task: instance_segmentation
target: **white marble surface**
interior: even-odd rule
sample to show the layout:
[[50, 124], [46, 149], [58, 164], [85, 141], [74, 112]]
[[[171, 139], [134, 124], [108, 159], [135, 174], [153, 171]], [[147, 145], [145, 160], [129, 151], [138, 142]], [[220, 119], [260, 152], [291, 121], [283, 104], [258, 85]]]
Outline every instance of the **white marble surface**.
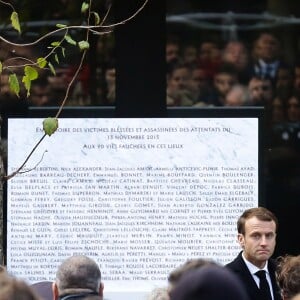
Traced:
[[[26, 274], [19, 264], [12, 260], [31, 248], [25, 237], [23, 245], [26, 251], [19, 250], [14, 245], [14, 225], [21, 226], [25, 221], [16, 220], [15, 215], [22, 215], [22, 210], [17, 211], [11, 198], [14, 192], [22, 185], [20, 180], [26, 178], [28, 186], [29, 195], [24, 195], [31, 211], [42, 196], [31, 195], [33, 187], [41, 187], [43, 183], [34, 183], [34, 179], [41, 179], [40, 169], [47, 168], [50, 175], [55, 168], [62, 175], [61, 179], [75, 187], [75, 181], [81, 179], [92, 180], [87, 185], [82, 181], [77, 185], [84, 186], [86, 190], [93, 191], [96, 180], [92, 175], [95, 171], [85, 171], [89, 174], [83, 178], [73, 171], [78, 168], [99, 168], [104, 174], [107, 167], [121, 177], [122, 170], [135, 169], [135, 174], [140, 173], [139, 177], [131, 177], [127, 174], [125, 178], [141, 178], [142, 184], [147, 185], [147, 171], [156, 169], [154, 178], [160, 186], [158, 194], [162, 191], [166, 193], [171, 192], [170, 205], [179, 204], [178, 190], [186, 192], [183, 198], [190, 194], [203, 199], [197, 204], [185, 197], [186, 210], [174, 215], [184, 217], [185, 224], [179, 222], [176, 226], [185, 228], [189, 225], [191, 239], [198, 239], [199, 243], [195, 246], [199, 251], [185, 249], [178, 254], [180, 260], [166, 265], [165, 274], [156, 279], [150, 275], [151, 280], [133, 280], [129, 268], [119, 262], [123, 259], [129, 259], [127, 253], [120, 255], [119, 250], [110, 255], [122, 266], [120, 278], [124, 275], [131, 280], [106, 280], [105, 285], [108, 299], [117, 300], [120, 294], [111, 292], [133, 293], [129, 299], [143, 300], [143, 291], [165, 284], [167, 275], [174, 267], [182, 263], [187, 259], [202, 253], [223, 263], [232, 259], [238, 251], [235, 235], [236, 228], [235, 223], [237, 218], [245, 208], [258, 206], [258, 119], [218, 118], [201, 119], [195, 118], [150, 119], [59, 119], [59, 132], [45, 138], [26, 165], [27, 169], [37, 168], [28, 173], [16, 177], [8, 183], [7, 244], [7, 265], [10, 270], [31, 282], [38, 278], [37, 273], [39, 262], [29, 261], [32, 266], [32, 274]], [[20, 166], [43, 134], [41, 130], [42, 119], [11, 119], [9, 123], [8, 156], [8, 171], [11, 172]], [[228, 215], [232, 218], [224, 225], [217, 223], [209, 225], [210, 237], [202, 237], [198, 226], [191, 226], [190, 220], [202, 209], [210, 208], [212, 216], [222, 215], [225, 222]], [[54, 241], [60, 240], [54, 233], [53, 214], [49, 213], [48, 223], [50, 240], [49, 245], [45, 243], [36, 251], [43, 253], [49, 266], [57, 266], [63, 255], [55, 257], [47, 256], [49, 250], [48, 246], [55, 246]], [[46, 202], [61, 213], [68, 215], [77, 214], [64, 212], [66, 207], [54, 200], [55, 189], [61, 185], [55, 183], [58, 178], [47, 178], [47, 187]], [[214, 188], [221, 185], [223, 193], [232, 190], [232, 199], [239, 196], [240, 191], [247, 193], [248, 200], [238, 206], [231, 201], [223, 200], [223, 196], [216, 197]], [[206, 184], [206, 191], [213, 193], [202, 197], [200, 191], [187, 181], [197, 179], [199, 187], [204, 185], [204, 178], [220, 181], [215, 184]], [[76, 205], [88, 214], [86, 203], [81, 202], [79, 196], [74, 196], [69, 203]], [[247, 174], [251, 173], [251, 183], [225, 183], [229, 180], [244, 179], [239, 174]], [[118, 178], [115, 183], [121, 187], [122, 196], [129, 201], [126, 192], [132, 183], [122, 184]], [[165, 175], [171, 173], [179, 180], [178, 185], [169, 178], [167, 183], [158, 183]], [[180, 245], [177, 240], [189, 238], [172, 235], [169, 243], [170, 248]], [[153, 198], [153, 208], [158, 209], [159, 200], [156, 191], [152, 190], [149, 195]], [[60, 245], [66, 256], [73, 252], [64, 250], [64, 243], [74, 240], [74, 236], [64, 238]], [[158, 238], [157, 233], [146, 238], [150, 245], [156, 245]], [[42, 274], [47, 279], [53, 279], [54, 271], [50, 268]], [[215, 177], [200, 177], [206, 174], [213, 175], [209, 168], [218, 169]], [[110, 270], [104, 270], [108, 264], [102, 263], [101, 268], [107, 276], [118, 276], [109, 274]], [[172, 213], [169, 207], [165, 212], [159, 212], [167, 219]], [[150, 264], [144, 262], [144, 268], [139, 268], [144, 277], [146, 268], [150, 268]], [[109, 178], [104, 175], [98, 178], [97, 186]], [[165, 256], [162, 262], [166, 264], [166, 259], [173, 251], [164, 250]], [[101, 251], [94, 251], [94, 255], [89, 255], [97, 260], [101, 255]], [[213, 245], [220, 248], [209, 249], [206, 240], [210, 240]], [[99, 197], [93, 194], [88, 201], [94, 203]], [[224, 239], [232, 249], [221, 247]], [[168, 231], [170, 226], [162, 225], [162, 230]], [[195, 173], [195, 177], [189, 177], [190, 170]], [[222, 251], [230, 254], [226, 257], [222, 257]], [[204, 213], [201, 221], [215, 221], [207, 220]], [[31, 221], [31, 227], [40, 228]], [[137, 168], [145, 168], [145, 171], [137, 171]], [[98, 238], [108, 239], [105, 234]], [[112, 229], [121, 227], [113, 224]], [[145, 213], [147, 219], [152, 213]], [[158, 168], [166, 170], [160, 172]]]

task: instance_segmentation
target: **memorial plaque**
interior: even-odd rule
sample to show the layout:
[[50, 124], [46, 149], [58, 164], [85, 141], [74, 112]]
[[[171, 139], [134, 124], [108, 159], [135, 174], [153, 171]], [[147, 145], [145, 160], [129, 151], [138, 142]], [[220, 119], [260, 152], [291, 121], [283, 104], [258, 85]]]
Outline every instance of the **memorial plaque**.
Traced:
[[[110, 299], [119, 299], [118, 295], [129, 295], [130, 299], [142, 299], [140, 295], [149, 291], [155, 286], [165, 286], [168, 273], [188, 259], [197, 257], [210, 258], [224, 264], [233, 259], [240, 250], [236, 238], [236, 220], [245, 209], [258, 205], [259, 189], [259, 119], [253, 117], [229, 118], [182, 118], [63, 118], [59, 119], [59, 129], [54, 135], [46, 137], [25, 165], [23, 172], [9, 180], [7, 188], [7, 233], [6, 258], [8, 271], [32, 283], [45, 280], [53, 280], [57, 267], [63, 259], [75, 254], [85, 254], [96, 260], [101, 268], [106, 295]], [[8, 173], [14, 172], [24, 161], [35, 145], [43, 135], [42, 118], [13, 118], [8, 120]]]

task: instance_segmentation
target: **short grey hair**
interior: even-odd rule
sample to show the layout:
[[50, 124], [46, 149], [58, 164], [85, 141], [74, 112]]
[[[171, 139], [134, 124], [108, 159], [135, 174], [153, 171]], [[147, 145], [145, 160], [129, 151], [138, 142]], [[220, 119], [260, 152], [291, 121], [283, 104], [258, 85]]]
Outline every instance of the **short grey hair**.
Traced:
[[150, 293], [147, 298], [147, 300], [169, 300], [169, 296], [168, 289], [165, 287], [158, 287], [154, 289], [150, 292]]
[[82, 255], [76, 255], [68, 258], [59, 266], [56, 275], [56, 284], [58, 289], [59, 295], [62, 295], [70, 293], [85, 292], [94, 292], [98, 293], [100, 288], [101, 280], [101, 274], [100, 269], [96, 262], [92, 259], [86, 256]]

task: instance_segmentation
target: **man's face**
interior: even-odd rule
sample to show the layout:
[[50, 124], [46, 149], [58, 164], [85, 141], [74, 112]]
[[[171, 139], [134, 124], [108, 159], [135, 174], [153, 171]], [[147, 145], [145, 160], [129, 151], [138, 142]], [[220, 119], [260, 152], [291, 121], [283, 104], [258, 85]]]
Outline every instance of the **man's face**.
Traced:
[[187, 63], [195, 63], [197, 60], [197, 51], [196, 47], [192, 46], [188, 46], [184, 49], [183, 58], [184, 62]]
[[248, 85], [250, 99], [254, 104], [260, 102], [269, 102], [272, 98], [272, 85], [270, 81], [268, 80], [254, 78], [252, 79], [251, 79]]
[[179, 46], [177, 44], [173, 43], [170, 43], [166, 45], [166, 61], [168, 62], [172, 62], [173, 60], [177, 60], [179, 56]]
[[261, 221], [255, 217], [253, 217], [245, 221], [245, 234], [238, 234], [238, 240], [243, 250], [244, 255], [246, 259], [259, 268], [263, 268], [266, 262], [272, 255], [274, 251], [276, 243], [276, 225], [274, 221]]
[[262, 34], [256, 43], [256, 47], [255, 51], [258, 56], [258, 58], [260, 58], [269, 63], [270, 62], [274, 61], [279, 55], [279, 42], [275, 37], [270, 34]]
[[226, 95], [232, 87], [236, 82], [236, 80], [235, 76], [232, 75], [227, 73], [220, 73], [216, 75], [214, 79], [214, 85], [218, 92], [221, 96], [225, 97]]
[[283, 101], [279, 98], [278, 97], [274, 99], [272, 103], [272, 121], [276, 123], [276, 122], [280, 122], [284, 121], [285, 117], [284, 112], [284, 108]]
[[289, 70], [281, 68], [282, 69], [278, 69], [277, 76], [276, 87], [289, 87], [293, 84], [292, 83], [293, 78], [291, 72]]
[[175, 92], [179, 90], [182, 90], [187, 88], [190, 74], [189, 73], [188, 69], [184, 67], [176, 69], [175, 69], [173, 73], [170, 77], [168, 81], [168, 88], [169, 92]]
[[191, 75], [190, 82], [190, 86], [192, 90], [200, 91], [203, 87], [204, 88], [208, 86], [208, 81], [204, 70], [200, 69], [196, 69], [194, 70], [193, 70]]
[[247, 66], [248, 62], [248, 54], [246, 49], [243, 44], [242, 44], [238, 42], [229, 42], [226, 47], [224, 51], [224, 55], [223, 59], [227, 62], [233, 64], [238, 70], [242, 70]]
[[296, 122], [299, 121], [300, 117], [300, 105], [299, 100], [295, 97], [291, 97], [288, 101], [287, 106], [287, 110], [288, 120], [292, 122]]
[[115, 84], [116, 78], [116, 72], [115, 68], [109, 68], [111, 69], [107, 69], [105, 73], [105, 79], [108, 85], [110, 86]]

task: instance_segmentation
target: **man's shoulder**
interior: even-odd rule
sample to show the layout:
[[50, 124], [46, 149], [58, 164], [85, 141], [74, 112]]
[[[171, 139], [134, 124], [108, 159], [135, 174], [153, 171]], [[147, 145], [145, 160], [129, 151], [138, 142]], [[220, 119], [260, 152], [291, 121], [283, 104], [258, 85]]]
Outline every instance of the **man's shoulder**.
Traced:
[[[234, 271], [238, 271], [245, 270], [247, 267], [242, 257], [242, 253], [238, 253], [240, 254], [233, 260], [224, 266]], [[269, 272], [274, 273], [276, 269], [277, 265], [277, 263], [275, 259], [269, 259], [268, 262], [268, 266]]]
[[237, 274], [243, 273], [247, 273], [248, 269], [242, 257], [242, 252], [240, 252], [238, 256], [233, 260], [232, 261], [225, 265], [225, 267], [229, 269], [235, 273], [239, 273]]
[[232, 261], [225, 265], [225, 267], [232, 268], [230, 269], [237, 267], [235, 266], [239, 266], [242, 261], [241, 251]]

